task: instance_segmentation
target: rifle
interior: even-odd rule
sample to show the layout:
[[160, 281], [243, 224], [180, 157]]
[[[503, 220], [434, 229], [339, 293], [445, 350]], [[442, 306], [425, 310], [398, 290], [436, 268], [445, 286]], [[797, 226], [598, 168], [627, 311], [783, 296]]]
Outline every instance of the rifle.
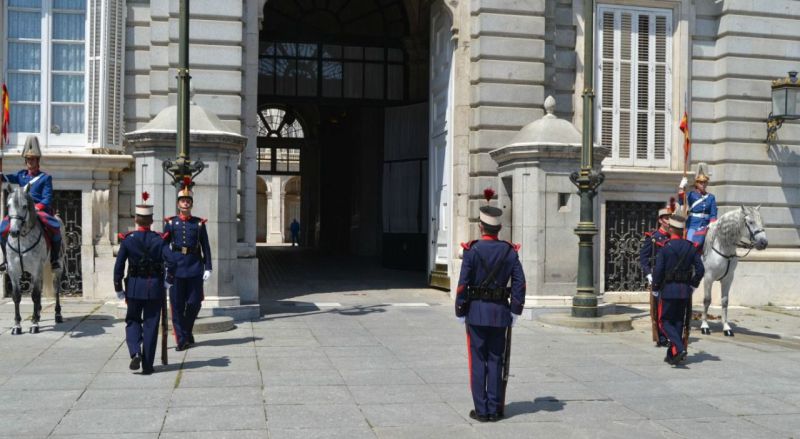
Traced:
[[506, 392], [509, 376], [511, 352], [512, 330], [512, 326], [508, 326], [506, 333], [506, 345], [503, 360], [503, 368], [499, 402], [498, 413], [500, 417], [504, 416]]
[[167, 317], [167, 291], [164, 291], [162, 302], [161, 325], [162, 330], [161, 333], [161, 359], [162, 365], [168, 365], [167, 336], [168, 338]]
[[[659, 339], [658, 320], [657, 310], [658, 300], [653, 295], [652, 284], [648, 284], [651, 325], [651, 333], [653, 342], [658, 343]], [[654, 266], [656, 254], [656, 240], [651, 237], [651, 246], [650, 269], [652, 274]], [[652, 236], [656, 236], [654, 231]]]
[[691, 295], [687, 304], [686, 309], [684, 320], [684, 325], [683, 330], [682, 339], [684, 347], [688, 352], [689, 338], [692, 316], [692, 300]]

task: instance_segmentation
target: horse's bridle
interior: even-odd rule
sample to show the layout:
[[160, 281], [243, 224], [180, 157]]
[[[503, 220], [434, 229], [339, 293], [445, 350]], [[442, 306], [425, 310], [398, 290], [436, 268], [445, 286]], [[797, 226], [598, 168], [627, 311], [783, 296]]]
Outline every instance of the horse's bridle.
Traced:
[[[765, 229], [761, 228], [754, 230], [750, 227], [747, 214], [745, 214], [743, 219], [749, 234], [749, 242], [747, 243], [740, 240], [737, 244], [737, 248], [746, 248], [747, 252], [741, 258], [748, 256], [751, 251], [755, 247], [756, 235], [765, 231]], [[725, 255], [715, 248], [712, 241], [711, 246], [712, 250], [727, 261], [727, 265], [725, 273], [716, 281], [718, 281], [726, 277], [730, 268], [731, 259], [740, 257], [735, 252], [731, 255]]]

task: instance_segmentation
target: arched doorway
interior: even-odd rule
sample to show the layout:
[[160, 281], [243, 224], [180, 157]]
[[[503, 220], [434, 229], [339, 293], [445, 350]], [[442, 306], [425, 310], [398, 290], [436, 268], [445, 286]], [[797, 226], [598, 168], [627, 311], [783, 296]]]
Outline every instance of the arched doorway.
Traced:
[[[445, 8], [441, 4], [418, 0], [334, 0], [323, 2], [308, 2], [304, 0], [269, 0], [264, 9], [264, 20], [260, 38], [259, 71], [259, 106], [278, 107], [292, 112], [303, 121], [305, 143], [301, 150], [301, 232], [311, 246], [339, 253], [380, 257], [386, 266], [429, 271], [446, 256], [446, 236], [432, 231], [432, 220], [438, 228], [450, 215], [440, 215], [439, 202], [450, 205], [441, 195], [449, 196], [447, 160], [439, 159], [433, 167], [429, 160], [431, 143], [436, 142], [441, 151], [451, 136], [440, 122], [451, 102], [447, 98], [451, 49], [434, 51], [446, 59], [437, 63], [435, 73], [431, 71], [432, 39], [447, 41], [452, 28], [440, 19], [435, 24], [443, 28], [432, 33], [432, 24]], [[432, 82], [437, 82], [436, 109], [432, 109]], [[438, 130], [434, 136], [429, 115], [435, 111]], [[444, 77], [444, 89], [438, 86]]]
[[[257, 142], [257, 173], [259, 180], [257, 191], [258, 234], [265, 230], [263, 243], [286, 243], [289, 237], [288, 228], [292, 218], [300, 218], [300, 191], [301, 155], [306, 144], [305, 131], [301, 122], [294, 110], [288, 107], [264, 106], [259, 109], [257, 116], [258, 137]], [[287, 186], [293, 191], [287, 199]], [[258, 189], [263, 182], [263, 195]], [[264, 229], [261, 224], [262, 214], [264, 219]]]

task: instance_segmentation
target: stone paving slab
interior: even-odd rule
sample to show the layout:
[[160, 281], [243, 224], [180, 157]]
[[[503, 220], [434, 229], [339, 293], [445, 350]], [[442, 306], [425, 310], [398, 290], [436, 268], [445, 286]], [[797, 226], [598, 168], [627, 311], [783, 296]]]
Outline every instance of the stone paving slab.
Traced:
[[117, 304], [70, 302], [68, 322], [35, 334], [9, 335], [11, 314], [0, 313], [0, 438], [246, 438], [492, 438], [515, 437], [592, 438], [798, 438], [800, 413], [800, 317], [763, 310], [730, 310], [741, 336], [729, 338], [716, 333], [706, 337], [694, 331], [687, 364], [677, 369], [663, 363], [664, 350], [652, 347], [646, 320], [635, 318], [633, 332], [614, 334], [597, 334], [550, 327], [535, 321], [521, 321], [515, 331], [506, 420], [481, 425], [466, 416], [472, 405], [469, 389], [464, 329], [452, 316], [452, 306], [398, 307], [363, 294], [355, 297], [332, 294], [318, 298], [347, 305], [306, 310], [301, 307], [276, 306], [259, 321], [240, 323], [232, 332], [198, 335], [198, 343], [186, 352], [176, 352], [170, 337], [170, 366], [156, 365], [156, 373], [149, 377], [127, 370], [129, 358], [124, 341], [124, 323], [110, 318]]

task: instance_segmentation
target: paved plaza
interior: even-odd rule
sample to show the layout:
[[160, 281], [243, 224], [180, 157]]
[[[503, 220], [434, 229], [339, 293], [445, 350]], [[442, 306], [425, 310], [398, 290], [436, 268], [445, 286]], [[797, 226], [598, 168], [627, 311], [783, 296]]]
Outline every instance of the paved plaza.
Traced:
[[[466, 416], [471, 408], [464, 329], [453, 316], [452, 302], [444, 291], [404, 287], [400, 281], [387, 280], [394, 288], [374, 289], [374, 284], [325, 289], [323, 280], [340, 272], [334, 270], [302, 279], [309, 295], [264, 296], [260, 320], [240, 323], [230, 332], [197, 336], [197, 346], [177, 353], [171, 340], [169, 367], [158, 366], [151, 377], [129, 372], [123, 322], [117, 318], [117, 303], [91, 303], [68, 299], [64, 304], [66, 322], [54, 327], [52, 303], [46, 306], [41, 334], [10, 335], [14, 305], [7, 299], [0, 300], [0, 438], [20, 438], [339, 438], [534, 438], [800, 438], [800, 313], [782, 308], [730, 310], [737, 337], [723, 338], [718, 321], [712, 322], [713, 335], [703, 337], [695, 329], [687, 365], [675, 369], [662, 362], [664, 352], [650, 344], [648, 315], [643, 310], [623, 309], [635, 319], [633, 332], [598, 334], [547, 326], [537, 321], [521, 321], [514, 331], [512, 366], [505, 421], [480, 425]], [[293, 278], [292, 272], [273, 273], [275, 279]]]

